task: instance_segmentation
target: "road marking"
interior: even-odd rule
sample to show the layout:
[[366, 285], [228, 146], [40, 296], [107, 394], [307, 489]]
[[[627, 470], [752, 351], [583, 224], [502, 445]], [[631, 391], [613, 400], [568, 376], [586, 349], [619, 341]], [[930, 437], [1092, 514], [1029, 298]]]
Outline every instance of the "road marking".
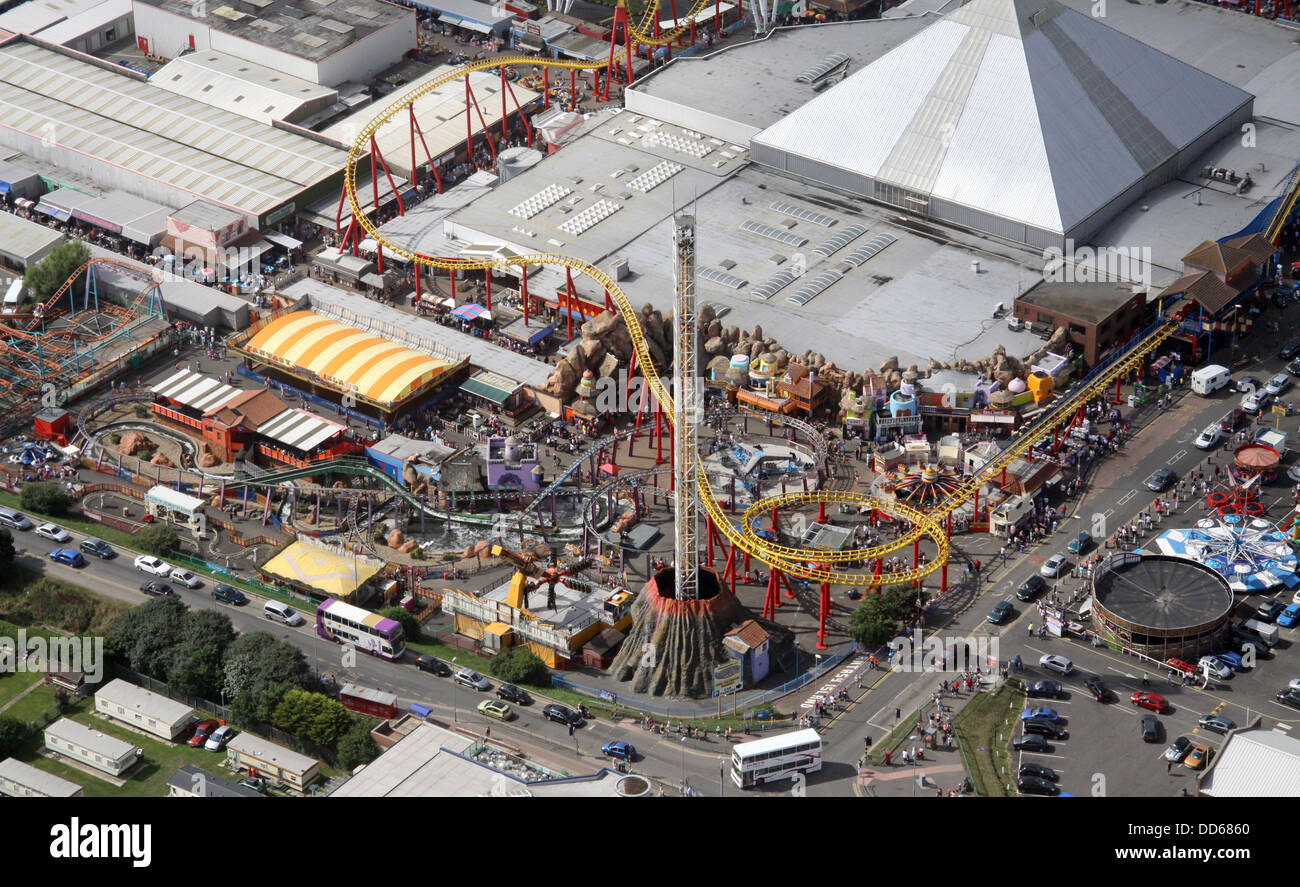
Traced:
[[1167, 460], [1167, 465], [1172, 465], [1187, 455], [1187, 449], [1181, 449], [1173, 456]]
[[1132, 489], [1117, 500], [1117, 505], [1122, 506], [1132, 499], [1137, 493], [1137, 489]]
[[1108, 508], [1106, 511], [1102, 512], [1103, 518], [1108, 518], [1114, 514], [1114, 508]]

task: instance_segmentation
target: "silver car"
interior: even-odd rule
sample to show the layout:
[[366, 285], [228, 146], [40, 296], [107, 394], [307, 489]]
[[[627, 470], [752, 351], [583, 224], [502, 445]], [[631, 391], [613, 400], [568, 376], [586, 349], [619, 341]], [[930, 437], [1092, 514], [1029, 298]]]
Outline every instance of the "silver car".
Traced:
[[462, 668], [455, 674], [454, 678], [455, 682], [466, 686], [476, 690], [485, 690], [490, 689], [490, 682], [480, 674], [470, 669]]

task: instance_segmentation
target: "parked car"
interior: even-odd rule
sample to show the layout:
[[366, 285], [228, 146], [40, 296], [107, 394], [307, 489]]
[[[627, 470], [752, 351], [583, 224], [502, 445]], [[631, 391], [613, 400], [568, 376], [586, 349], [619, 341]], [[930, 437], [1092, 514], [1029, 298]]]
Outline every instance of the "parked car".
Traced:
[[1245, 421], [1247, 417], [1244, 411], [1239, 408], [1233, 408], [1219, 420], [1220, 427], [1226, 433], [1231, 433], [1237, 430]]
[[1057, 672], [1064, 675], [1069, 675], [1073, 670], [1073, 665], [1070, 659], [1063, 656], [1052, 654], [1044, 654], [1039, 661], [1039, 666], [1045, 669]]
[[221, 583], [216, 583], [211, 592], [211, 596], [216, 600], [234, 605], [242, 605], [248, 602], [248, 597], [240, 590], [227, 584]]
[[139, 555], [134, 560], [135, 569], [153, 575], [167, 577], [173, 568], [157, 557], [146, 555]]
[[1014, 609], [1010, 602], [1005, 600], [997, 603], [989, 613], [986, 618], [989, 623], [997, 624], [1001, 624], [1011, 619], [1014, 615]]
[[1037, 733], [1055, 739], [1066, 739], [1068, 735], [1067, 731], [1063, 726], [1049, 721], [1034, 719], [1022, 720], [1022, 729], [1024, 733]]
[[1084, 684], [1086, 688], [1098, 702], [1105, 702], [1111, 697], [1111, 692], [1098, 677], [1094, 676], [1085, 680]]
[[1286, 366], [1286, 370], [1293, 375], [1300, 375], [1300, 358], [1298, 358], [1290, 361]]
[[267, 784], [265, 780], [260, 777], [254, 777], [250, 776], [242, 779], [238, 782], [238, 785], [248, 788], [260, 793], [265, 794], [267, 789]]
[[1064, 690], [1061, 684], [1055, 681], [1044, 680], [1029, 684], [1026, 688], [1026, 696], [1032, 698], [1042, 697], [1051, 698], [1064, 698], [1065, 694]]
[[1144, 742], [1149, 742], [1153, 743], [1159, 741], [1160, 733], [1158, 719], [1153, 715], [1143, 715], [1141, 721], [1141, 735]]
[[617, 758], [626, 761], [631, 761], [635, 759], [637, 753], [633, 745], [624, 741], [615, 740], [604, 743], [602, 747], [602, 753], [607, 756]]
[[1206, 450], [1211, 449], [1218, 443], [1222, 436], [1222, 430], [1219, 424], [1213, 424], [1204, 428], [1193, 443], [1198, 448]]
[[1224, 734], [1236, 728], [1235, 722], [1221, 715], [1205, 714], [1198, 719], [1198, 726], [1216, 733]]
[[1206, 671], [1213, 677], [1223, 680], [1231, 678], [1233, 674], [1233, 669], [1222, 660], [1214, 656], [1205, 656], [1200, 658], [1198, 664], [1201, 669]]
[[1249, 394], [1261, 390], [1263, 386], [1263, 382], [1259, 377], [1252, 375], [1248, 375], [1241, 378], [1235, 385], [1235, 392], [1243, 394]]
[[145, 583], [140, 586], [140, 590], [148, 595], [161, 596], [177, 596], [176, 592], [170, 585], [165, 582], [157, 580], [153, 580]]
[[1065, 568], [1068, 562], [1065, 555], [1059, 553], [1051, 556], [1040, 568], [1039, 573], [1042, 577], [1050, 578], [1056, 578], [1060, 576]]
[[462, 668], [455, 675], [454, 679], [456, 683], [469, 687], [476, 690], [487, 690], [491, 688], [490, 682], [480, 674], [470, 669]]
[[115, 550], [107, 543], [95, 537], [90, 537], [85, 539], [80, 543], [79, 547], [82, 552], [92, 554], [102, 559], [110, 559], [116, 556]]
[[1163, 714], [1170, 712], [1170, 707], [1167, 701], [1160, 695], [1149, 691], [1134, 691], [1129, 699], [1133, 705]]
[[1276, 397], [1292, 385], [1290, 377], [1284, 373], [1278, 373], [1271, 377], [1265, 386], [1265, 391], [1272, 396]]
[[48, 555], [51, 560], [60, 563], [76, 568], [84, 567], [86, 563], [84, 557], [77, 551], [73, 549], [60, 547], [53, 550]]
[[1057, 773], [1051, 768], [1036, 762], [1023, 762], [1018, 769], [1018, 776], [1031, 776], [1036, 778], [1055, 782], [1058, 777]]
[[1242, 399], [1241, 404], [1241, 408], [1248, 413], [1254, 413], [1262, 411], [1271, 403], [1273, 396], [1264, 390], [1260, 390], [1253, 393], [1246, 394]]
[[542, 710], [543, 716], [548, 720], [568, 725], [579, 726], [583, 723], [581, 716], [578, 712], [566, 706], [554, 702], [545, 706]]
[[175, 568], [170, 571], [169, 576], [170, 580], [188, 588], [196, 588], [202, 585], [201, 580], [189, 571], [179, 568]]
[[45, 523], [36, 527], [34, 531], [36, 535], [62, 544], [71, 541], [71, 535], [65, 530], [52, 523]]
[[512, 711], [509, 704], [495, 699], [488, 699], [480, 702], [476, 710], [481, 714], [504, 721], [510, 720], [512, 716]]
[[1213, 755], [1213, 751], [1206, 744], [1194, 744], [1185, 757], [1183, 762], [1185, 766], [1194, 771], [1203, 769]]
[[1280, 615], [1286, 610], [1287, 605], [1279, 601], [1273, 600], [1260, 605], [1257, 609], [1255, 618], [1259, 621], [1267, 624], [1275, 622]]
[[1180, 736], [1164, 751], [1164, 758], [1168, 761], [1179, 763], [1187, 756], [1192, 747], [1192, 741], [1184, 736]]
[[1036, 707], [1030, 707], [1023, 709], [1020, 716], [1021, 720], [1035, 719], [1047, 721], [1055, 723], [1059, 722], [1060, 718], [1059, 714], [1056, 710], [1049, 707], [1041, 706]]
[[451, 676], [452, 672], [448, 665], [435, 657], [428, 655], [418, 655], [415, 661], [416, 667], [424, 671], [443, 677]]
[[1093, 547], [1094, 541], [1091, 535], [1087, 532], [1080, 532], [1076, 536], [1067, 546], [1068, 551], [1075, 554], [1083, 554]]
[[233, 736], [235, 731], [230, 725], [222, 725], [215, 729], [209, 736], [204, 744], [204, 748], [209, 751], [221, 751]]
[[1012, 741], [1013, 748], [1023, 752], [1045, 752], [1049, 751], [1051, 747], [1044, 736], [1039, 734], [1030, 733], [1015, 737]]
[[1242, 657], [1239, 653], [1228, 651], [1221, 651], [1213, 654], [1213, 658], [1222, 662], [1234, 671], [1243, 670], [1244, 668]]
[[205, 719], [200, 721], [195, 725], [194, 732], [188, 740], [188, 745], [197, 748], [203, 746], [212, 732], [221, 726], [219, 720], [213, 719]]
[[1279, 702], [1286, 705], [1300, 709], [1300, 688], [1294, 687], [1289, 687], [1280, 691], [1275, 695], [1275, 699]]
[[497, 697], [521, 705], [526, 705], [530, 704], [532, 700], [528, 693], [515, 685], [509, 684], [501, 684], [496, 691]]
[[1154, 472], [1146, 481], [1146, 487], [1153, 492], [1163, 492], [1176, 478], [1175, 472], [1167, 468], [1163, 468]]
[[1059, 794], [1059, 788], [1052, 782], [1033, 776], [1021, 776], [1018, 780], [1017, 785], [1018, 791], [1023, 794], [1054, 795]]
[[1292, 341], [1283, 346], [1278, 353], [1279, 359], [1286, 360], [1290, 360], [1300, 355], [1300, 342]]
[[1047, 589], [1047, 585], [1043, 578], [1039, 575], [1035, 574], [1030, 576], [1016, 591], [1016, 597], [1022, 601], [1031, 601]]

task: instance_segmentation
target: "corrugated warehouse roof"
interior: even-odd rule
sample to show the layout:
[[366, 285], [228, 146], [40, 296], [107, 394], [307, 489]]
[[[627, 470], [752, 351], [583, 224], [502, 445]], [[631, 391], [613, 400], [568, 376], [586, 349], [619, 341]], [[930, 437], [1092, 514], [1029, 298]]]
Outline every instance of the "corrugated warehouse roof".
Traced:
[[220, 52], [209, 50], [182, 56], [171, 61], [152, 76], [149, 82], [168, 91], [265, 123], [278, 119], [294, 122], [317, 109], [337, 101], [338, 91]]
[[240, 390], [220, 382], [214, 377], [195, 372], [188, 369], [182, 369], [152, 387], [151, 392], [202, 412], [207, 412], [217, 408], [239, 394]]
[[284, 366], [304, 369], [345, 390], [353, 390], [372, 401], [385, 404], [399, 401], [454, 366], [445, 359], [421, 353], [373, 334], [310, 311], [297, 311], [272, 320], [242, 346], [245, 350]]
[[924, 211], [932, 199], [1054, 233], [1069, 232], [1251, 101], [1250, 94], [1053, 0], [972, 0], [753, 138], [754, 159], [825, 181], [831, 178], [853, 190]]
[[[64, 45], [106, 26], [121, 18], [130, 16], [132, 11], [132, 0], [72, 0], [66, 3], [55, 0], [42, 0], [45, 4], [53, 8], [67, 8], [66, 17], [40, 30], [38, 35], [45, 40]], [[33, 30], [26, 33], [38, 33]]]
[[1200, 793], [1215, 797], [1300, 797], [1300, 741], [1280, 731], [1250, 728], [1231, 732], [1216, 758], [1210, 765], [1199, 784]]
[[6, 125], [0, 134], [13, 130], [33, 138], [53, 139], [56, 145], [251, 214], [262, 214], [294, 198], [306, 188], [339, 172], [347, 155], [343, 151], [171, 93], [130, 76], [24, 39], [0, 48], [0, 110]]
[[0, 255], [11, 264], [24, 269], [29, 265], [37, 263], [56, 245], [66, 239], [65, 235], [48, 227], [7, 212], [0, 212]]

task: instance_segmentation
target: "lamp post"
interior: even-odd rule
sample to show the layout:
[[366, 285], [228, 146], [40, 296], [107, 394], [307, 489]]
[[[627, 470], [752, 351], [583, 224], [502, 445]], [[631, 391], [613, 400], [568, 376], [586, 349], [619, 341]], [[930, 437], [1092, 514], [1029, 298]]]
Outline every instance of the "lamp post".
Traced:
[[[455, 678], [455, 674], [453, 671], [453, 696], [454, 720], [458, 723], [458, 687]], [[453, 656], [451, 660], [454, 667], [458, 657]]]
[[680, 738], [682, 774], [682, 784], [684, 789], [686, 784], [685, 763], [685, 755], [686, 735], [682, 735]]
[[725, 779], [726, 759], [719, 759], [719, 797], [725, 797]]

